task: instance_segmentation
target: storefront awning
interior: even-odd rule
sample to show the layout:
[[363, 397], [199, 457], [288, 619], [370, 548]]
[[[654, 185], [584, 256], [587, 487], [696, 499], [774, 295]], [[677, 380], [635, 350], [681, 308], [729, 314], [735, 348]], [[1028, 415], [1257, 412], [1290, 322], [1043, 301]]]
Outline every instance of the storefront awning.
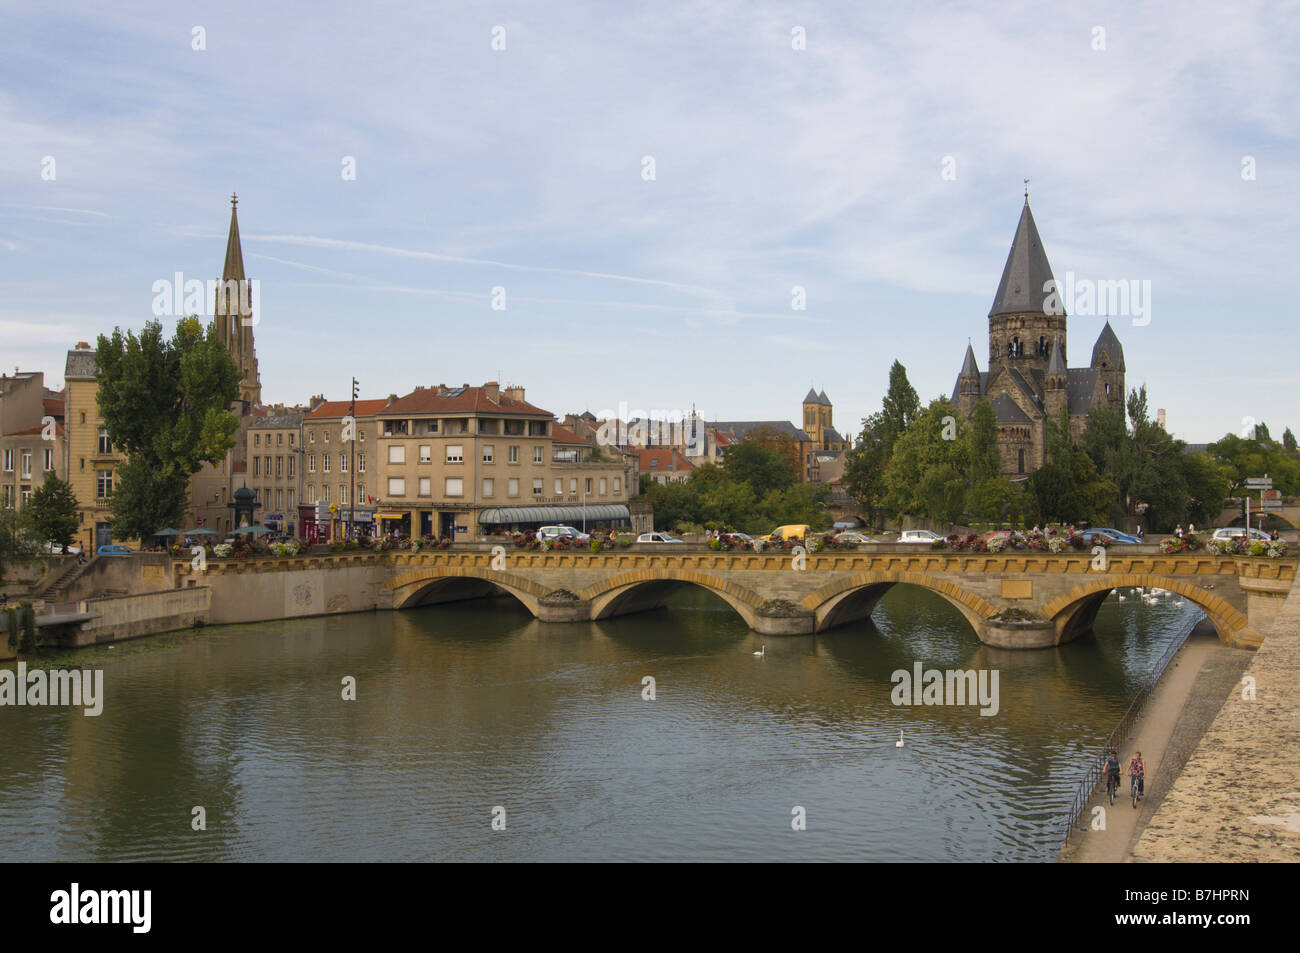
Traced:
[[399, 520], [403, 519], [410, 514], [402, 513], [376, 513], [374, 518], [382, 520]]
[[481, 511], [478, 518], [481, 524], [495, 525], [517, 523], [570, 523], [583, 520], [594, 521], [630, 520], [629, 508], [623, 504], [596, 504], [585, 505], [550, 505], [515, 507], [489, 508]]

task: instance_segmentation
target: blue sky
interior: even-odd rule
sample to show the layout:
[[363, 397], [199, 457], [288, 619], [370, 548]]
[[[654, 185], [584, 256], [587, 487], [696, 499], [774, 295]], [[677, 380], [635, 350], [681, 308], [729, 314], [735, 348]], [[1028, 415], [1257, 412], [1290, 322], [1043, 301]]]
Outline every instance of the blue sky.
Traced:
[[[797, 419], [808, 386], [827, 390], [843, 432], [879, 406], [892, 360], [900, 358], [923, 399], [950, 393], [968, 338], [987, 367], [987, 316], [1030, 178], [1030, 202], [1056, 277], [1152, 282], [1150, 324], [1115, 318], [1132, 386], [1144, 383], [1175, 434], [1196, 443], [1241, 429], [1243, 417], [1300, 427], [1300, 385], [1290, 286], [1299, 231], [1300, 11], [1296, 4], [1026, 4], [666, 3], [313, 4], [0, 3], [0, 367], [42, 370], [57, 388], [68, 346], [150, 318], [155, 280], [220, 277], [231, 192], [237, 190], [246, 269], [262, 286], [256, 337], [266, 401], [344, 398], [353, 374], [367, 397], [406, 392], [418, 384], [515, 383], [550, 411], [697, 407], [707, 419]], [[1104, 318], [1071, 314], [1070, 363], [1085, 363]], [[806, 288], [807, 310], [792, 310], [792, 287]], [[492, 310], [493, 288], [504, 287], [506, 310]], [[343, 178], [344, 156], [356, 158], [356, 179]]]

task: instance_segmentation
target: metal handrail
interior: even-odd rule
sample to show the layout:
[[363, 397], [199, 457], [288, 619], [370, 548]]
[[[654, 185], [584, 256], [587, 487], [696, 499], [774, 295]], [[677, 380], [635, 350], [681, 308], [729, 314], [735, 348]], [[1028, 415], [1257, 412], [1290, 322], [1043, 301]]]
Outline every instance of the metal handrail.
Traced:
[[1203, 613], [1185, 625], [1183, 630], [1173, 639], [1163, 655], [1139, 688], [1123, 716], [1102, 747], [1102, 752], [1088, 768], [1078, 786], [1065, 821], [1065, 835], [1067, 839], [1097, 787], [1109, 752], [1116, 748], [1117, 741], [1131, 726], [1171, 660], [1183, 646], [1193, 630], [1206, 617]]

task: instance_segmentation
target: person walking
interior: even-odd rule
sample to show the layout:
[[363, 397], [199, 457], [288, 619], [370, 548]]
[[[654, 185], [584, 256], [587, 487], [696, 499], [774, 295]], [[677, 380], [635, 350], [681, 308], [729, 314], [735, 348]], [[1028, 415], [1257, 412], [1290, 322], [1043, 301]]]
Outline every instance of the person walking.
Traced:
[[1178, 524], [1175, 531], [1175, 535], [1178, 539], [1182, 539], [1184, 535], [1182, 525]]

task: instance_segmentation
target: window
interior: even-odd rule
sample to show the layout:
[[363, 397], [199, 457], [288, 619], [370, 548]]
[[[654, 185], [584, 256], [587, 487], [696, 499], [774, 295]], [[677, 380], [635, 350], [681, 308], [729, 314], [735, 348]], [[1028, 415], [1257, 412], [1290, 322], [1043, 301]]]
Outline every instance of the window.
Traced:
[[0, 496], [4, 508], [9, 509], [13, 509], [13, 485], [5, 484], [0, 489], [3, 493]]
[[533, 460], [534, 464], [541, 464], [543, 461], [543, 449], [540, 445], [533, 448]]
[[361, 442], [365, 442], [365, 431], [363, 430], [358, 431], [359, 441]]
[[559, 496], [563, 494], [563, 478], [555, 478], [554, 485], [554, 489], [555, 495]]
[[430, 434], [435, 434], [439, 432], [439, 421], [435, 420], [431, 420], [427, 422], [426, 432]]
[[86, 417], [85, 412], [80, 412], [80, 423], [84, 425], [86, 421]]
[[339, 484], [339, 499], [338, 501], [340, 505], [346, 505], [348, 502], [348, 484]]
[[650, 460], [650, 469], [657, 469], [658, 459], [653, 457]]
[[291, 432], [288, 436], [288, 443], [289, 447], [294, 447], [295, 443], [295, 434]]
[[309, 483], [307, 487], [306, 496], [306, 502], [313, 505], [316, 501], [316, 494], [315, 485]]
[[291, 488], [287, 490], [287, 502], [289, 510], [293, 510], [295, 506], [295, 490]]
[[418, 496], [425, 497], [431, 496], [431, 477], [420, 477], [418, 483]]
[[260, 464], [261, 462], [261, 458], [256, 456], [253, 458], [254, 468], [253, 476], [260, 476], [261, 472]]
[[316, 432], [313, 430], [309, 432], [309, 442], [314, 444], [316, 441]]
[[1018, 451], [1018, 473], [1024, 474], [1025, 470], [1025, 453], [1023, 449]]
[[357, 473], [365, 473], [365, 453], [358, 453], [357, 458]]
[[325, 443], [330, 443], [330, 434], [329, 430], [323, 430], [323, 439]]
[[446, 463], [463, 463], [463, 445], [447, 445], [446, 450]]
[[316, 471], [315, 459], [316, 459], [314, 454], [309, 454], [308, 459], [308, 473], [315, 473]]
[[348, 462], [347, 455], [343, 453], [340, 453], [339, 458], [339, 472], [343, 473], [347, 472], [348, 466]]
[[294, 478], [295, 474], [295, 457], [290, 455], [287, 459], [287, 478]]
[[97, 471], [97, 497], [102, 499], [111, 497], [113, 488], [113, 474], [112, 470], [104, 470], [102, 469]]
[[254, 447], [260, 447], [260, 434], [254, 434]]
[[405, 496], [405, 480], [401, 477], [390, 477], [388, 480], [388, 495], [393, 496]]
[[456, 477], [447, 477], [445, 480], [445, 495], [448, 497], [463, 497], [463, 479]]
[[269, 455], [264, 458], [264, 472], [267, 478], [270, 478], [271, 474], [271, 467], [272, 459]]
[[367, 496], [365, 492], [365, 485], [361, 483], [356, 485], [357, 495], [357, 502], [364, 505], [367, 501]]
[[279, 456], [275, 457], [276, 469], [275, 474], [277, 478], [283, 477], [283, 457]]
[[571, 478], [570, 483], [569, 492], [576, 495], [577, 491], [577, 478]]
[[32, 490], [28, 485], [21, 488], [21, 504], [25, 505], [31, 500]]
[[599, 494], [603, 496], [607, 494], [607, 482], [606, 478], [602, 477], [599, 480]]
[[320, 501], [327, 504], [330, 502], [329, 484], [322, 484]]
[[405, 446], [402, 444], [390, 444], [388, 448], [388, 460], [389, 464], [405, 464]]
[[543, 492], [543, 481], [540, 477], [533, 480], [533, 494], [536, 496], [540, 496]]
[[483, 496], [488, 497], [493, 496], [494, 490], [494, 482], [493, 478], [483, 478]]
[[12, 449], [4, 449], [4, 472], [13, 472], [14, 466], [14, 457]]
[[511, 445], [508, 449], [508, 463], [519, 463], [519, 447], [516, 445]]
[[279, 512], [283, 510], [283, 490], [277, 489], [276, 492], [276, 508]]
[[619, 494], [621, 491], [621, 478], [613, 478], [613, 490], [614, 494]]
[[519, 483], [518, 478], [510, 478], [508, 482], [508, 496], [513, 497], [517, 497], [519, 492]]
[[419, 445], [419, 463], [423, 464], [427, 464], [431, 463], [431, 445]]
[[255, 488], [253, 491], [255, 504], [261, 505], [261, 492], [260, 488]]
[[327, 453], [323, 453], [321, 458], [322, 462], [322, 468], [324, 473], [328, 473], [331, 472], [331, 455]]
[[284, 437], [283, 433], [277, 433], [276, 438], [276, 446], [282, 446]]
[[592, 478], [585, 478], [585, 493], [589, 495], [592, 493], [592, 486], [593, 482]]
[[483, 446], [482, 460], [486, 463], [490, 463], [494, 462], [493, 458], [494, 454], [494, 446], [489, 444]]
[[98, 432], [98, 453], [101, 455], [107, 455], [112, 453], [111, 441], [105, 428], [101, 427]]
[[45, 472], [51, 472], [54, 468], [53, 450], [49, 449], [44, 449], [44, 455], [43, 468]]

